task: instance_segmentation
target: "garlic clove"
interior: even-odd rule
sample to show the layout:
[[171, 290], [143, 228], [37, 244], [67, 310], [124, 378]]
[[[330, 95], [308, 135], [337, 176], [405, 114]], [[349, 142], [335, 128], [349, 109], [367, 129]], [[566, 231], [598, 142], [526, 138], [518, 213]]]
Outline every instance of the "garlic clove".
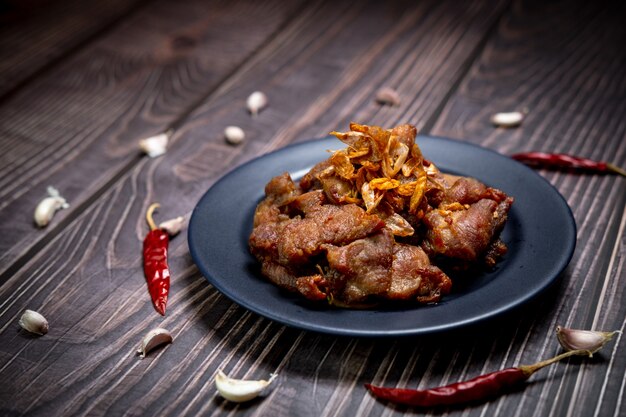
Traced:
[[229, 126], [225, 128], [224, 133], [225, 138], [228, 143], [233, 145], [237, 145], [243, 142], [245, 138], [245, 132], [240, 127], [234, 126]]
[[502, 112], [494, 114], [491, 118], [491, 123], [496, 126], [501, 127], [510, 128], [520, 126], [525, 117], [526, 112], [513, 111], [515, 112]]
[[219, 369], [215, 379], [215, 384], [220, 395], [227, 400], [235, 402], [243, 402], [251, 400], [260, 395], [273, 381], [276, 378], [277, 374], [271, 374], [269, 380], [243, 380], [230, 378]]
[[49, 326], [48, 322], [43, 315], [35, 311], [26, 309], [22, 315], [19, 321], [20, 326], [27, 331], [35, 334], [42, 335], [46, 334], [49, 330]]
[[559, 342], [564, 349], [569, 351], [574, 350], [586, 350], [590, 352], [590, 355], [601, 349], [616, 334], [621, 332], [619, 331], [608, 332], [600, 331], [595, 331], [574, 329], [564, 328], [560, 326], [557, 326], [556, 331]]
[[153, 158], [163, 155], [166, 151], [169, 140], [170, 135], [167, 133], [164, 133], [142, 139], [139, 143], [139, 148], [146, 154], [150, 157]]
[[163, 230], [167, 232], [169, 236], [174, 236], [178, 234], [182, 229], [184, 227], [185, 221], [184, 217], [180, 216], [175, 218], [165, 221], [159, 224], [158, 228]]
[[35, 209], [34, 218], [35, 223], [38, 227], [42, 228], [48, 225], [57, 211], [62, 209], [70, 207], [65, 198], [60, 195], [58, 190], [51, 186], [48, 186], [47, 191], [49, 196], [39, 202]]
[[388, 87], [382, 87], [377, 91], [376, 96], [376, 102], [382, 105], [399, 106], [401, 102], [399, 94], [394, 90]]
[[263, 93], [259, 91], [254, 91], [247, 99], [246, 104], [248, 109], [253, 116], [255, 116], [263, 109], [268, 105], [268, 101], [267, 96]]
[[161, 345], [171, 343], [174, 341], [169, 331], [163, 328], [155, 328], [147, 333], [142, 340], [141, 344], [137, 352], [140, 356], [141, 359], [145, 358], [148, 353], [156, 348]]

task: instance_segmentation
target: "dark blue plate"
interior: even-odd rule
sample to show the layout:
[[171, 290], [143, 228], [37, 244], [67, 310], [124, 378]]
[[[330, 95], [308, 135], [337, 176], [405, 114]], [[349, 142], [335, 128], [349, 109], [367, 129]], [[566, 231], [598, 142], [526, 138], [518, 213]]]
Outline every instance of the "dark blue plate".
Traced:
[[415, 305], [391, 309], [354, 310], [338, 309], [310, 302], [276, 287], [260, 275], [256, 260], [249, 253], [247, 240], [252, 228], [253, 213], [257, 204], [264, 196], [264, 185], [274, 176], [288, 171], [296, 181], [316, 163], [328, 157], [327, 150], [344, 148], [343, 144], [332, 137], [292, 145], [248, 162], [224, 176], [207, 191], [193, 211], [188, 232], [189, 246], [193, 259], [204, 276], [221, 292], [236, 303], [256, 313], [289, 326], [326, 333], [355, 336], [388, 336], [415, 335], [448, 330], [492, 318], [523, 304], [547, 288], [567, 266], [575, 248], [576, 228], [572, 213], [564, 199], [548, 182], [526, 166], [493, 151], [470, 144], [443, 138], [419, 136], [416, 140], [425, 156], [445, 172], [474, 177], [493, 187], [499, 188], [515, 198], [507, 223], [501, 237], [509, 247], [508, 253], [494, 271], [463, 277], [463, 282], [453, 281], [453, 292], [436, 305], [421, 306]]

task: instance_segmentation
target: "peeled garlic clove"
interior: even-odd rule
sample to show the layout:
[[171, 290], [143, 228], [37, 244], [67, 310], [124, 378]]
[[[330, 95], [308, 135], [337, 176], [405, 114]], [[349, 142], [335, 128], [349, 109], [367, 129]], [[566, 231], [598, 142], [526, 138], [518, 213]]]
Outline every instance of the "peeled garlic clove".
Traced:
[[147, 333], [142, 340], [140, 347], [137, 351], [137, 354], [139, 354], [141, 359], [145, 358], [148, 353], [157, 347], [161, 345], [173, 342], [173, 339], [169, 331], [163, 328], [155, 328]]
[[47, 333], [49, 329], [49, 325], [47, 320], [38, 312], [26, 309], [22, 315], [19, 321], [21, 327], [29, 332], [40, 335], [43, 335]]
[[388, 87], [383, 87], [377, 91], [376, 96], [376, 102], [382, 105], [387, 105], [396, 106], [400, 105], [400, 97], [398, 93], [394, 90]]
[[230, 378], [219, 369], [215, 379], [216, 386], [218, 391], [222, 397], [230, 401], [237, 402], [243, 402], [251, 400], [260, 395], [272, 382], [276, 378], [277, 374], [271, 374], [269, 380], [242, 380]]
[[525, 112], [514, 111], [516, 112], [503, 112], [494, 114], [491, 118], [491, 123], [499, 127], [505, 127], [510, 128], [519, 126], [525, 118]]
[[560, 326], [557, 326], [556, 331], [559, 342], [563, 348], [569, 351], [574, 350], [586, 350], [590, 352], [590, 355], [601, 349], [616, 333], [621, 333], [618, 331], [608, 332], [583, 330], [564, 328]]
[[35, 210], [34, 215], [34, 221], [38, 227], [46, 227], [52, 219], [57, 210], [70, 207], [66, 200], [66, 199], [59, 195], [59, 191], [53, 187], [49, 186], [47, 190], [49, 196], [40, 201]]
[[261, 110], [267, 106], [268, 102], [267, 96], [263, 93], [259, 91], [254, 91], [247, 99], [246, 105], [248, 109], [253, 116], [256, 116]]
[[169, 139], [170, 135], [166, 132], [140, 140], [139, 145], [140, 149], [151, 158], [157, 157], [164, 154], [166, 152]]
[[227, 126], [224, 131], [224, 135], [227, 142], [233, 145], [237, 145], [243, 142], [245, 138], [245, 132], [240, 128], [236, 126]]
[[180, 216], [175, 218], [165, 221], [159, 224], [158, 228], [163, 230], [167, 232], [171, 236], [175, 236], [181, 231], [184, 226], [185, 220], [184, 222], [184, 217]]

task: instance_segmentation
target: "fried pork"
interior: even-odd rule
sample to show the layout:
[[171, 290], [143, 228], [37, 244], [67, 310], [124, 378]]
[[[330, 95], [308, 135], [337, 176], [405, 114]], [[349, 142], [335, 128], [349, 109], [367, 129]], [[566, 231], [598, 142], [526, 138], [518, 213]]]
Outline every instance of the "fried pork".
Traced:
[[444, 271], [447, 264], [482, 265], [493, 266], [506, 251], [506, 246], [499, 238], [513, 200], [502, 191], [489, 187], [475, 179], [462, 177], [451, 180], [440, 172], [433, 163], [424, 159], [415, 141], [416, 131], [412, 125], [402, 125], [391, 129], [355, 124], [351, 124], [349, 133], [333, 132], [348, 147], [333, 152], [329, 158], [314, 166], [296, 185], [287, 172], [270, 180], [265, 189], [265, 199], [260, 202], [255, 212], [253, 229], [249, 239], [251, 253], [261, 262], [261, 273], [276, 285], [315, 301], [326, 300], [339, 306], [362, 307], [383, 301], [435, 303], [451, 291], [452, 281]]

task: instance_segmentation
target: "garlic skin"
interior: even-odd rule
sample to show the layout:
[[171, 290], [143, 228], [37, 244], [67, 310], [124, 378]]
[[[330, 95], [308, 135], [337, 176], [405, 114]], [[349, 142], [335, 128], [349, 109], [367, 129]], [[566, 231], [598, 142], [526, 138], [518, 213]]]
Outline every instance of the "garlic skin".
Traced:
[[35, 311], [26, 309], [22, 315], [19, 321], [20, 326], [27, 331], [39, 335], [43, 335], [47, 333], [49, 329], [49, 325], [48, 322], [43, 315]]
[[503, 112], [494, 114], [490, 119], [492, 124], [498, 127], [512, 128], [521, 125], [521, 124], [525, 117], [526, 113], [524, 112], [514, 111], [516, 112]]
[[377, 91], [376, 96], [376, 102], [382, 105], [399, 106], [401, 102], [399, 94], [394, 90], [388, 87], [382, 87]]
[[564, 349], [568, 351], [575, 350], [585, 350], [589, 351], [590, 356], [601, 349], [616, 334], [621, 332], [619, 331], [607, 332], [564, 328], [560, 326], [557, 326], [556, 331], [557, 337], [559, 342]]
[[254, 91], [247, 99], [246, 104], [248, 109], [252, 116], [255, 116], [263, 109], [268, 105], [268, 101], [267, 96], [263, 93], [259, 91]]
[[56, 188], [49, 186], [47, 190], [49, 196], [40, 201], [37, 206], [34, 213], [34, 221], [37, 226], [41, 228], [47, 226], [52, 219], [57, 210], [70, 207], [66, 200], [66, 199], [61, 196]]
[[170, 134], [166, 133], [162, 133], [157, 135], [142, 139], [139, 143], [139, 148], [146, 154], [150, 157], [153, 158], [163, 155], [166, 152]]
[[271, 374], [269, 380], [243, 380], [230, 378], [219, 369], [215, 379], [216, 387], [220, 395], [227, 400], [235, 402], [243, 402], [251, 400], [255, 398], [261, 394], [265, 388], [267, 388], [277, 376], [277, 374]]
[[169, 236], [174, 236], [178, 234], [182, 229], [184, 227], [185, 221], [184, 217], [180, 216], [175, 218], [165, 221], [159, 224], [158, 228], [163, 230], [167, 232]]
[[163, 328], [155, 328], [147, 333], [142, 340], [141, 344], [137, 352], [141, 359], [145, 358], [148, 353], [153, 350], [157, 347], [164, 344], [173, 343], [173, 338], [169, 331]]
[[224, 136], [226, 140], [229, 144], [236, 145], [240, 144], [244, 141], [245, 137], [245, 132], [240, 127], [236, 126], [227, 126], [224, 131]]

